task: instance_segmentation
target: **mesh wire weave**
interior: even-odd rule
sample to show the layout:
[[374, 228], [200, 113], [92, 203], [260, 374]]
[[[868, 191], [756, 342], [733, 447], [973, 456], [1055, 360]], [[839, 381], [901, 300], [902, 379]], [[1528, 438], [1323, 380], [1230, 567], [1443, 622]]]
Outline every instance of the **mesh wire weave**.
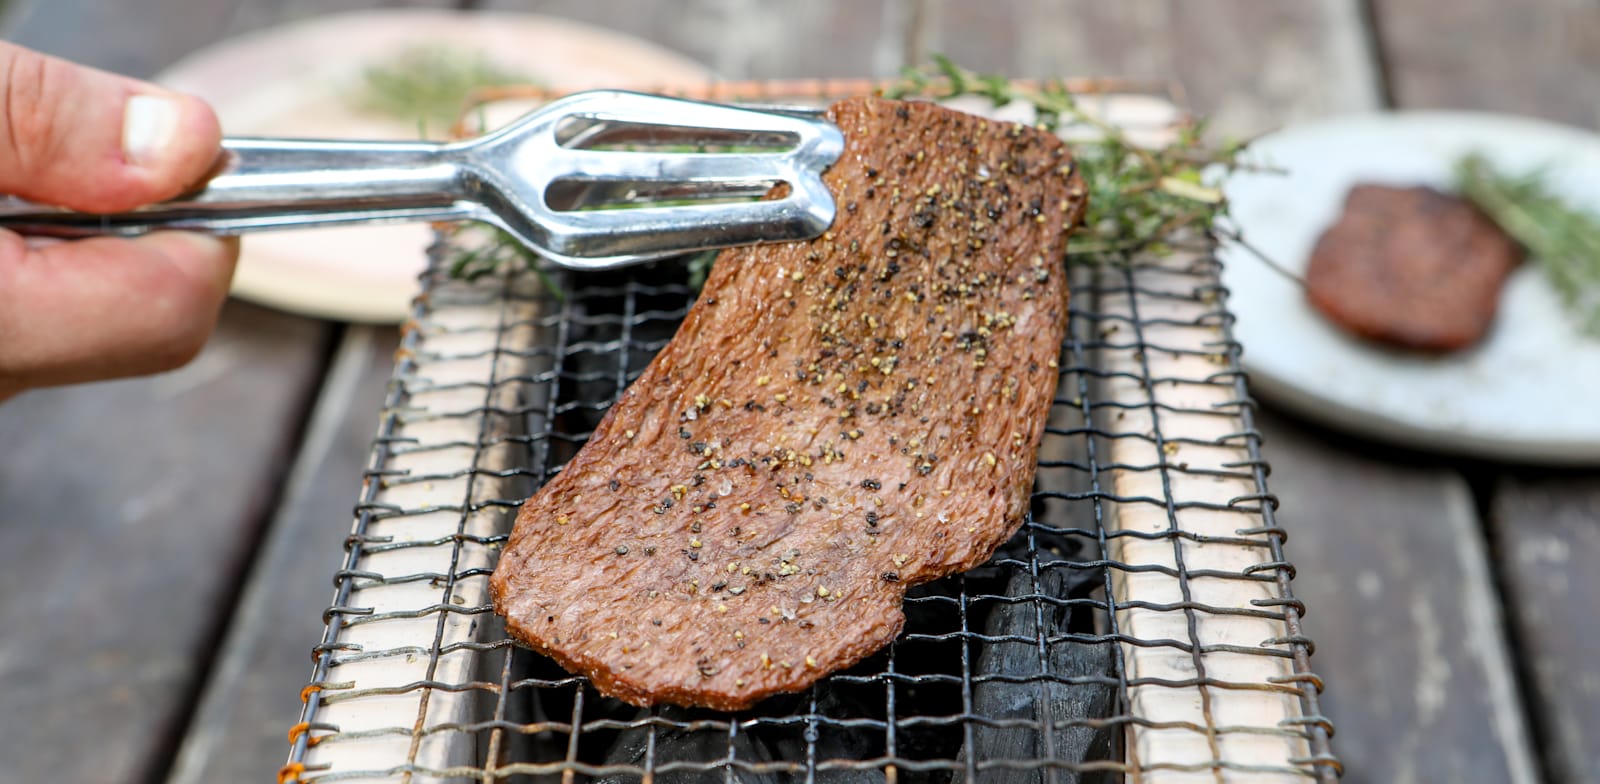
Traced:
[[449, 277], [444, 244], [437, 246], [394, 375], [313, 676], [283, 778], [305, 780], [657, 781], [893, 781], [1333, 780], [1338, 774], [1299, 616], [1258, 445], [1214, 261], [1204, 248], [1122, 267], [1074, 270], [1070, 333], [1061, 355], [1061, 383], [1044, 443], [1029, 520], [988, 565], [911, 591], [905, 633], [885, 651], [800, 693], [734, 715], [666, 708], [642, 711], [603, 697], [576, 676], [508, 640], [487, 601], [486, 579], [518, 504], [573, 455], [610, 403], [670, 337], [695, 296], [680, 265], [670, 263], [583, 277], [505, 269], [472, 283]]

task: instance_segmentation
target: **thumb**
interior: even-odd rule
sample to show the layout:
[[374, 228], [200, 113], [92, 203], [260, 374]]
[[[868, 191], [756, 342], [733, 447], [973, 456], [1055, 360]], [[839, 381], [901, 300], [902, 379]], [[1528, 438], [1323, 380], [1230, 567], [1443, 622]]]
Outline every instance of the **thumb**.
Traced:
[[203, 101], [132, 79], [81, 66], [0, 41], [0, 192], [81, 211], [116, 212], [175, 197], [203, 179], [219, 155], [220, 131], [215, 114]]

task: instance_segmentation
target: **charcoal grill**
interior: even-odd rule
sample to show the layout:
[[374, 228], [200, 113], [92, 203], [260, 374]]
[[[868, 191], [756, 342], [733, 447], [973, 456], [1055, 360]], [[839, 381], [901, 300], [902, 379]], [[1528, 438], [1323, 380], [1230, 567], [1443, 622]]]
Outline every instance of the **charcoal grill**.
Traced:
[[1028, 520], [990, 564], [910, 591], [905, 633], [883, 652], [797, 695], [777, 697], [741, 714], [626, 707], [509, 639], [487, 600], [487, 581], [518, 505], [574, 455], [607, 407], [668, 340], [696, 295], [680, 261], [585, 276], [511, 263], [471, 282], [449, 275], [461, 238], [441, 233], [402, 343], [320, 645], [280, 781], [687, 782], [1333, 781], [1339, 774], [1301, 616], [1256, 430], [1211, 243], [1201, 237], [1166, 254], [1073, 268], [1070, 325]]

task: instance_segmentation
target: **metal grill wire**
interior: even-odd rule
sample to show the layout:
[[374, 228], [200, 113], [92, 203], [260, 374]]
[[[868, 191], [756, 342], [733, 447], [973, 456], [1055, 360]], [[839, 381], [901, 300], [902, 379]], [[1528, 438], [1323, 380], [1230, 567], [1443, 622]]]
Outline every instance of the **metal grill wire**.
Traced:
[[[410, 775], [522, 781], [602, 782], [1113, 781], [1161, 768], [1130, 759], [1129, 728], [1149, 724], [1130, 710], [1130, 687], [1153, 687], [1242, 688], [1283, 692], [1298, 701], [1299, 715], [1277, 727], [1219, 727], [1206, 707], [1204, 723], [1161, 727], [1207, 738], [1214, 760], [1184, 770], [1217, 774], [1235, 766], [1216, 754], [1219, 735], [1253, 733], [1301, 738], [1310, 753], [1264, 771], [1328, 782], [1339, 773], [1317, 703], [1321, 682], [1310, 669], [1311, 643], [1298, 628], [1303, 605], [1295, 599], [1260, 450], [1214, 259], [1203, 253], [1176, 273], [1192, 281], [1186, 292], [1140, 290], [1139, 265], [1074, 271], [1069, 337], [1062, 349], [1059, 388], [1043, 448], [1030, 515], [1017, 535], [985, 566], [910, 591], [905, 632], [886, 650], [798, 695], [778, 697], [740, 715], [662, 707], [643, 711], [599, 695], [586, 681], [508, 640], [490, 607], [451, 604], [456, 585], [487, 576], [482, 566], [457, 571], [464, 547], [496, 548], [517, 505], [575, 454], [611, 403], [669, 339], [695, 297], [682, 263], [667, 262], [615, 272], [575, 275], [549, 268], [536, 275], [510, 267], [471, 284], [446, 273], [452, 250], [437, 244], [398, 363], [332, 606], [284, 777], [308, 781]], [[1185, 569], [1181, 543], [1197, 540], [1177, 524], [1187, 499], [1172, 496], [1167, 475], [1184, 471], [1181, 463], [1118, 464], [1109, 457], [1117, 439], [1151, 439], [1162, 455], [1181, 438], [1161, 431], [1126, 433], [1114, 424], [1128, 410], [1162, 408], [1153, 391], [1145, 401], [1104, 398], [1108, 379], [1129, 374], [1102, 368], [1099, 354], [1134, 340], [1140, 357], [1163, 349], [1144, 342], [1139, 317], [1100, 311], [1108, 298], [1187, 297], [1204, 311], [1193, 323], [1217, 331], [1215, 372], [1185, 381], [1227, 390], [1229, 404], [1201, 414], [1235, 416], [1244, 428], [1220, 440], [1248, 452], [1227, 474], [1250, 481], [1256, 492], [1227, 506], [1251, 519], [1231, 542], [1260, 550], [1259, 562], [1235, 574], [1199, 573]], [[523, 372], [480, 380], [482, 408], [457, 414], [515, 421], [506, 432], [483, 426], [476, 444], [424, 444], [394, 435], [407, 417], [428, 416], [408, 408], [410, 394], [433, 383], [417, 370], [454, 358], [428, 354], [423, 338], [435, 308], [471, 300], [500, 310], [491, 351], [524, 360]], [[471, 535], [463, 525], [449, 542], [407, 543], [371, 533], [380, 522], [428, 511], [374, 504], [377, 488], [449, 478], [406, 474], [390, 464], [408, 451], [471, 447], [471, 461], [459, 469], [470, 490], [454, 513], [501, 512], [502, 530], [488, 537]], [[376, 620], [372, 609], [347, 604], [353, 586], [424, 580], [443, 591], [438, 602], [398, 612], [413, 617], [470, 616], [481, 627], [476, 641], [374, 651], [345, 643], [342, 630]], [[1181, 584], [1185, 602], [1143, 608], [1184, 615], [1189, 639], [1138, 639], [1118, 627], [1131, 602], [1121, 595], [1123, 575], [1155, 571]], [[417, 716], [395, 716], [392, 727], [351, 731], [318, 719], [321, 708], [335, 701], [367, 700], [397, 693], [424, 696]], [[410, 737], [409, 754], [366, 771], [326, 770], [307, 762], [310, 747], [368, 741], [385, 736]], [[1279, 621], [1286, 634], [1257, 646], [1208, 646], [1192, 633], [1199, 621], [1232, 614]], [[1206, 660], [1214, 650], [1286, 659], [1293, 674], [1275, 683], [1229, 684], [1207, 677]], [[387, 689], [358, 689], [341, 672], [355, 662], [422, 654], [431, 658], [427, 678]], [[377, 551], [404, 546], [452, 547], [450, 573], [387, 575], [368, 565]], [[1192, 680], [1143, 684], [1128, 675], [1128, 656], [1140, 648], [1179, 650], [1195, 662]], [[1210, 607], [1192, 600], [1188, 586], [1197, 579], [1243, 580], [1269, 585], [1273, 598], [1244, 607]], [[1173, 542], [1176, 568], [1110, 560], [1119, 536]], [[1165, 509], [1172, 525], [1155, 535], [1114, 529], [1109, 523], [1116, 507], [1144, 504]], [[1115, 472], [1153, 472], [1162, 476], [1163, 497], [1118, 497], [1108, 478]], [[472, 679], [437, 681], [434, 661], [464, 648], [477, 658]], [[429, 720], [428, 695], [468, 696], [469, 710], [451, 721]], [[469, 750], [444, 769], [425, 761], [418, 748], [439, 741]], [[510, 446], [519, 456], [508, 465], [490, 465], [485, 455]], [[1150, 391], [1163, 381], [1142, 361], [1138, 386]], [[470, 489], [488, 480], [504, 495], [485, 498]], [[505, 315], [531, 312], [529, 323]]]

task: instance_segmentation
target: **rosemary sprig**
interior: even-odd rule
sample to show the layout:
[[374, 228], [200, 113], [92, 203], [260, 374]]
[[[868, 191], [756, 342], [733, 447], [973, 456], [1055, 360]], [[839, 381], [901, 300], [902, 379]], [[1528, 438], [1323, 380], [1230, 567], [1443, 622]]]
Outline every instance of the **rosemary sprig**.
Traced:
[[418, 45], [400, 51], [389, 61], [366, 69], [362, 84], [355, 97], [357, 106], [365, 111], [392, 118], [420, 124], [426, 137], [428, 129], [445, 129], [456, 119], [468, 94], [481, 87], [529, 83], [528, 76], [501, 67], [479, 52], [439, 45]]
[[1523, 246], [1532, 260], [1541, 266], [1568, 309], [1579, 317], [1581, 330], [1592, 336], [1600, 337], [1600, 215], [1578, 209], [1550, 191], [1546, 184], [1546, 173], [1541, 170], [1515, 176], [1496, 170], [1479, 152], [1462, 157], [1455, 166], [1456, 189], [1466, 198], [1473, 202], [1507, 233]]

